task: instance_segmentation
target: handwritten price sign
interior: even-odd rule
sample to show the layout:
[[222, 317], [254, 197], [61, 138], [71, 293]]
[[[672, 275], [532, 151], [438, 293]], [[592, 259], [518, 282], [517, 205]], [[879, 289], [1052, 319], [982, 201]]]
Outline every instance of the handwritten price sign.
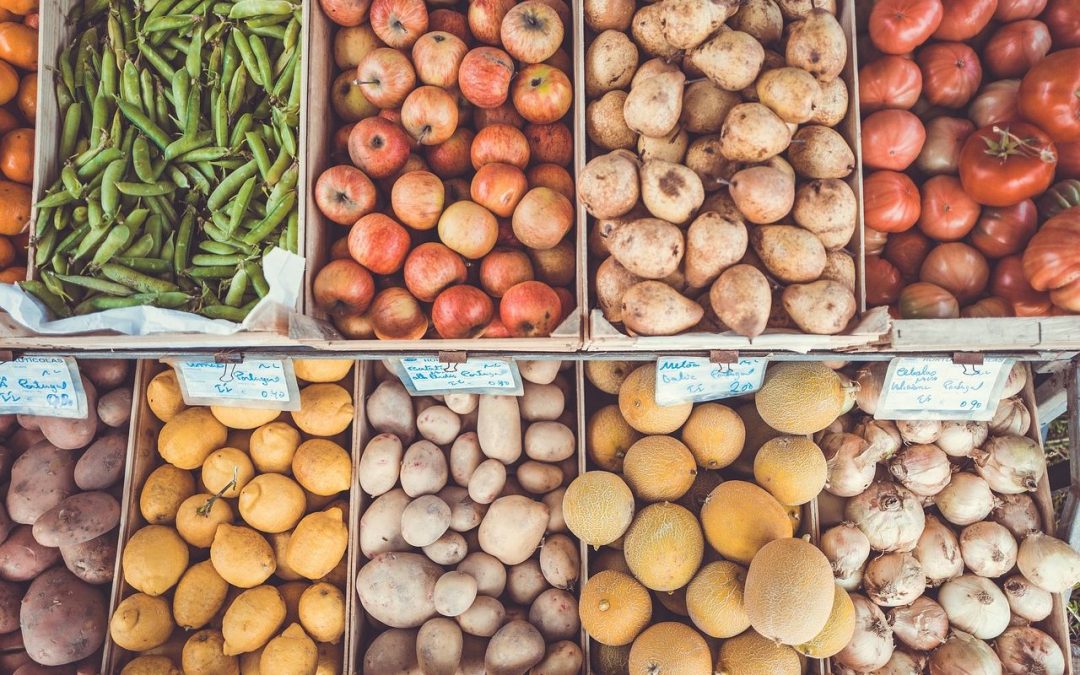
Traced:
[[660, 405], [674, 405], [679, 403], [708, 401], [738, 396], [756, 391], [761, 387], [768, 359], [760, 358], [741, 358], [737, 362], [728, 364], [715, 364], [705, 358], [661, 357], [657, 362], [656, 402]]
[[287, 360], [246, 360], [241, 364], [225, 364], [201, 360], [177, 360], [173, 362], [185, 402], [190, 405], [220, 405], [242, 407], [276, 409], [294, 411], [300, 408], [299, 391], [291, 362]]
[[88, 408], [76, 361], [70, 357], [36, 357], [31, 356], [0, 363], [0, 414], [26, 414], [78, 419], [87, 418]]
[[1012, 365], [1012, 360], [988, 358], [981, 365], [958, 364], [947, 358], [898, 358], [891, 361], [883, 385], [881, 398], [875, 416], [879, 419], [934, 419], [986, 421], [992, 419], [999, 398]]
[[511, 395], [523, 395], [523, 387], [518, 367], [513, 361], [494, 359], [468, 359], [461, 363], [445, 363], [434, 357], [403, 357], [394, 362], [396, 373], [410, 392], [415, 395], [438, 395], [450, 393], [481, 393]]

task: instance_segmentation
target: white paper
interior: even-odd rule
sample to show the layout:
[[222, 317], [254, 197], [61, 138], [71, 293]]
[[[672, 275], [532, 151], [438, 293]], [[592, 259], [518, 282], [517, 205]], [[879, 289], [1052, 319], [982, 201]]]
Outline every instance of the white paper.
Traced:
[[14, 360], [0, 363], [0, 414], [25, 414], [79, 419], [88, 417], [88, 406], [76, 361], [70, 357], [25, 356]]
[[87, 315], [50, 321], [48, 310], [32, 296], [14, 284], [0, 284], [0, 309], [8, 313], [15, 321], [37, 334], [72, 334], [108, 331], [128, 335], [148, 335], [162, 333], [199, 333], [215, 335], [229, 335], [242, 331], [255, 329], [264, 313], [273, 313], [275, 307], [295, 308], [302, 289], [305, 261], [302, 257], [276, 247], [263, 258], [263, 271], [269, 286], [268, 295], [259, 301], [242, 323], [207, 318], [190, 312], [146, 306], [107, 310]]
[[708, 358], [692, 357], [662, 357], [657, 360], [657, 378], [655, 400], [660, 405], [673, 405], [686, 402], [701, 402], [739, 396], [756, 391], [761, 387], [767, 364], [766, 358], [740, 358], [736, 363], [724, 364], [711, 363]]
[[464, 363], [444, 363], [435, 357], [403, 357], [393, 362], [395, 370], [410, 393], [417, 395], [438, 395], [448, 393], [475, 393], [513, 395], [523, 395], [523, 386], [517, 364], [510, 360], [469, 358]]
[[190, 359], [168, 359], [175, 369], [184, 400], [189, 405], [217, 405], [288, 410], [300, 410], [299, 391], [291, 361], [247, 359], [241, 364], [217, 363], [208, 360]]
[[942, 357], [905, 357], [892, 360], [883, 383], [881, 396], [875, 415], [879, 419], [928, 419], [988, 421], [992, 418], [1013, 361], [999, 358], [986, 358], [982, 365], [956, 364], [950, 359]]

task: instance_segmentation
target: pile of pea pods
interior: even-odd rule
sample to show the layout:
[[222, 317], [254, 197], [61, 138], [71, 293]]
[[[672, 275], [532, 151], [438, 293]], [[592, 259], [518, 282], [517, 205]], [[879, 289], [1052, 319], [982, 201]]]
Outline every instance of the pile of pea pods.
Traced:
[[194, 312], [210, 318], [241, 321], [268, 289], [261, 261], [275, 247], [298, 252], [298, 129], [302, 85], [301, 4], [280, 0], [86, 0], [68, 20], [75, 23], [76, 42], [59, 54], [55, 84], [62, 124], [59, 152], [64, 161], [59, 178], [39, 201], [33, 229], [35, 278], [21, 284], [59, 318], [142, 304]]

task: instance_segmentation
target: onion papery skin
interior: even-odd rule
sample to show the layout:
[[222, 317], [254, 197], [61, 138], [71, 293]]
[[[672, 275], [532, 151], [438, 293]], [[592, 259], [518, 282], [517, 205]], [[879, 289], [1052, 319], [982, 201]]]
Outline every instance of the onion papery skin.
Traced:
[[918, 541], [914, 552], [921, 564], [928, 586], [935, 587], [964, 573], [964, 565], [958, 537], [949, 526], [933, 515], [927, 515], [924, 530]]
[[1020, 574], [1016, 574], [1006, 579], [1002, 586], [1003, 590], [1014, 616], [1029, 622], [1036, 622], [1041, 621], [1049, 616], [1053, 608], [1053, 594], [1036, 586]]
[[1017, 542], [1006, 527], [991, 521], [985, 521], [966, 526], [960, 535], [960, 544], [961, 554], [968, 569], [977, 575], [990, 578], [996, 578], [1002, 576], [1015, 566], [1018, 550]]
[[1045, 453], [1036, 442], [1024, 436], [1006, 435], [992, 438], [982, 446], [982, 452], [975, 455], [976, 470], [987, 482], [993, 491], [1004, 494], [1018, 494], [1035, 490], [1046, 471]]
[[949, 622], [945, 610], [935, 601], [927, 596], [921, 596], [908, 606], [892, 608], [888, 613], [888, 619], [895, 637], [908, 648], [921, 652], [931, 651], [945, 642], [949, 631]]
[[871, 549], [869, 540], [858, 527], [851, 523], [845, 522], [828, 529], [821, 536], [819, 547], [829, 561], [838, 583], [842, 579], [849, 580], [854, 573], [861, 571], [870, 555]]
[[1000, 503], [996, 506], [989, 516], [990, 520], [1005, 526], [1017, 541], [1022, 541], [1029, 533], [1041, 530], [1041, 517], [1032, 497], [1027, 492], [1015, 495], [1001, 495], [999, 499]]
[[892, 631], [882, 610], [865, 596], [858, 594], [851, 594], [851, 599], [855, 608], [856, 624], [854, 635], [846, 647], [833, 657], [838, 664], [858, 672], [872, 671], [884, 666], [891, 658], [894, 648]]
[[863, 492], [848, 501], [845, 510], [847, 520], [854, 523], [867, 537], [873, 549], [886, 552], [899, 551], [913, 551], [925, 525], [925, 513], [920, 499], [904, 487], [888, 481], [875, 481]]
[[864, 572], [863, 585], [867, 596], [879, 606], [888, 607], [896, 607], [909, 604], [921, 596], [926, 587], [926, 580], [918, 560], [911, 552], [890, 552], [869, 561]]
[[1047, 633], [1032, 627], [1010, 627], [994, 641], [994, 649], [1002, 664], [1005, 673], [1021, 675], [1063, 675], [1065, 668], [1064, 656], [1060, 647]]
[[1063, 541], [1041, 532], [1032, 532], [1026, 536], [1020, 544], [1017, 559], [1017, 566], [1026, 579], [1043, 590], [1053, 593], [1062, 593], [1080, 583], [1080, 554]]
[[902, 447], [903, 443], [898, 429], [893, 421], [867, 418], [854, 427], [852, 432], [864, 438], [870, 444], [869, 453], [880, 461], [888, 460]]
[[943, 646], [937, 649], [930, 657], [930, 675], [1002, 675], [1003, 671], [1000, 660], [994, 651], [986, 642], [962, 631], [955, 630]]
[[974, 451], [986, 441], [989, 431], [987, 423], [974, 421], [944, 421], [942, 425], [941, 433], [935, 444], [944, 452], [951, 457], [961, 458], [971, 456]]
[[990, 513], [997, 503], [988, 483], [980, 476], [967, 472], [958, 472], [953, 474], [950, 484], [934, 497], [934, 503], [947, 521], [955, 525], [965, 526], [985, 519]]
[[939, 590], [938, 601], [945, 610], [951, 626], [971, 634], [980, 639], [989, 640], [998, 636], [1008, 627], [1011, 614], [1008, 603], [1003, 592], [989, 579], [970, 574], [965, 574], [942, 585]]
[[926, 670], [927, 656], [915, 654], [901, 649], [896, 649], [889, 661], [885, 666], [873, 672], [873, 675], [922, 675]]
[[912, 493], [922, 497], [934, 496], [948, 485], [951, 479], [952, 469], [948, 455], [935, 444], [914, 444], [902, 448], [889, 462], [889, 472]]
[[856, 374], [855, 381], [860, 385], [856, 398], [856, 403], [860, 410], [869, 415], [875, 414], [880, 397], [883, 383], [888, 367], [888, 362], [872, 362], [861, 367]]
[[1023, 362], [1017, 361], [1013, 365], [1009, 373], [1001, 394], [1001, 398], [1010, 398], [1020, 393], [1024, 388], [1027, 382], [1027, 369]]
[[901, 420], [896, 422], [899, 431], [904, 442], [911, 444], [925, 444], [934, 443], [938, 438], [941, 432], [941, 422], [937, 420]]
[[1027, 434], [1031, 424], [1031, 415], [1026, 406], [1022, 401], [1016, 398], [1010, 398], [1000, 401], [993, 417], [989, 424], [989, 431], [996, 435], [1016, 435], [1023, 436]]
[[822, 438], [820, 445], [827, 462], [827, 475], [825, 490], [840, 497], [853, 497], [864, 491], [872, 482], [875, 474], [878, 457], [864, 438], [851, 433], [833, 433]]

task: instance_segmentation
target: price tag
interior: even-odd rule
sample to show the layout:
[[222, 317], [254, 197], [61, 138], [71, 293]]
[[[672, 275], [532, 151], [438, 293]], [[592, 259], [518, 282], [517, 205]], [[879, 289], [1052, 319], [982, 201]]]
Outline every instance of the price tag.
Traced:
[[66, 418], [83, 419], [88, 416], [88, 405], [75, 359], [71, 357], [49, 357], [25, 356], [14, 360], [0, 363], [0, 414], [24, 414]]
[[294, 411], [300, 408], [299, 390], [290, 360], [246, 360], [240, 364], [218, 363], [208, 360], [171, 359], [170, 363], [174, 366], [184, 401], [189, 405], [214, 405]]
[[439, 395], [449, 393], [469, 393], [511, 395], [518, 396], [523, 394], [523, 386], [517, 365], [511, 360], [469, 358], [461, 363], [445, 363], [434, 357], [403, 357], [392, 362], [396, 373], [412, 395]]
[[680, 403], [710, 401], [738, 396], [756, 391], [761, 387], [767, 364], [766, 358], [740, 358], [736, 363], [724, 364], [711, 363], [708, 358], [688, 357], [660, 357], [657, 362], [656, 402], [660, 405], [674, 405]]
[[877, 419], [927, 419], [988, 421], [992, 418], [1013, 362], [1007, 359], [989, 358], [977, 365], [954, 363], [950, 358], [896, 358], [891, 361], [883, 383], [881, 396], [875, 415]]

